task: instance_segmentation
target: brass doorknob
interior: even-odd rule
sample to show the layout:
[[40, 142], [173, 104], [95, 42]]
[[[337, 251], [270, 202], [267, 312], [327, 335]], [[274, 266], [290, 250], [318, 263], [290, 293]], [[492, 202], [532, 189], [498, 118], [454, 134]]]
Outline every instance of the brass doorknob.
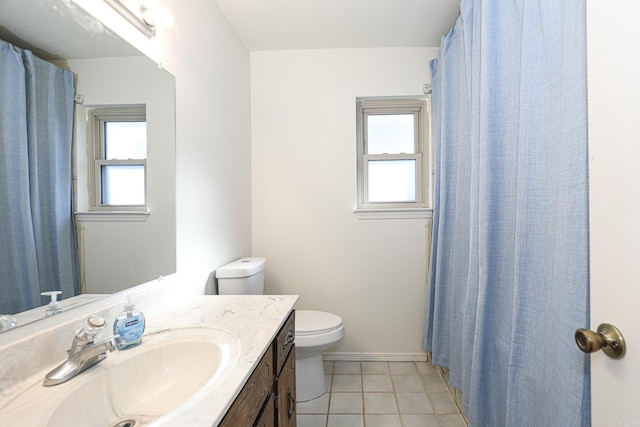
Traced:
[[618, 359], [624, 356], [626, 348], [624, 338], [618, 329], [613, 325], [605, 323], [598, 326], [597, 332], [586, 329], [577, 329], [575, 333], [575, 340], [580, 350], [586, 353], [592, 353], [601, 349], [609, 356], [615, 359]]

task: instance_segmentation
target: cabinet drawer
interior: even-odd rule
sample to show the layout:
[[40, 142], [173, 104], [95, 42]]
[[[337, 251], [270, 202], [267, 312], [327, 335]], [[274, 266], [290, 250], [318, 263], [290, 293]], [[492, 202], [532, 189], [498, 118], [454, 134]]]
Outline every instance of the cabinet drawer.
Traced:
[[273, 387], [274, 376], [273, 363], [274, 354], [272, 346], [269, 346], [264, 356], [263, 356], [255, 370], [223, 419], [220, 425], [233, 427], [244, 426], [252, 426], [260, 413], [262, 406]]
[[295, 338], [295, 311], [292, 311], [276, 338], [276, 348], [275, 350], [276, 360], [275, 364], [276, 368], [276, 375], [279, 373], [283, 365], [290, 350], [293, 346]]

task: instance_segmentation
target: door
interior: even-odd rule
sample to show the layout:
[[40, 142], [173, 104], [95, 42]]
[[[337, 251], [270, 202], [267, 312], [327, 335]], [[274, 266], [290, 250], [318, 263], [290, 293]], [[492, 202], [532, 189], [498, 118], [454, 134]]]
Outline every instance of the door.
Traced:
[[590, 230], [591, 296], [591, 329], [595, 330], [600, 323], [612, 323], [620, 329], [627, 343], [627, 351], [623, 359], [615, 360], [607, 357], [602, 351], [592, 354], [591, 362], [592, 384], [592, 426], [597, 427], [640, 427], [640, 412], [638, 408], [640, 381], [640, 249], [640, 23], [640, 3], [636, 0], [587, 0], [588, 99], [589, 117]]

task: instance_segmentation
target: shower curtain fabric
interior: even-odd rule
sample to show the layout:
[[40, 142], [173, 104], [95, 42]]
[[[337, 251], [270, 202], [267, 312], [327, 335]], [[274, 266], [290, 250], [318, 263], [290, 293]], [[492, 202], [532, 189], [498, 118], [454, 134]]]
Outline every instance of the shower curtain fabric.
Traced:
[[0, 162], [0, 199], [3, 205], [0, 220], [0, 241], [2, 252], [0, 259], [0, 314], [12, 314], [39, 306], [44, 302], [40, 294], [44, 291], [61, 290], [63, 299], [79, 294], [78, 258], [73, 219], [71, 158], [74, 100], [73, 74], [35, 57], [30, 51], [20, 49], [7, 42], [0, 41]]
[[589, 358], [576, 347], [573, 335], [576, 328], [589, 327], [588, 196], [585, 2], [576, 0], [524, 0], [507, 2], [494, 0], [463, 0], [456, 26], [443, 38], [439, 56], [430, 63], [433, 87], [435, 187], [433, 235], [423, 348], [433, 352], [433, 364], [450, 368], [450, 384], [462, 391], [464, 411], [473, 427], [543, 426], [590, 426]]

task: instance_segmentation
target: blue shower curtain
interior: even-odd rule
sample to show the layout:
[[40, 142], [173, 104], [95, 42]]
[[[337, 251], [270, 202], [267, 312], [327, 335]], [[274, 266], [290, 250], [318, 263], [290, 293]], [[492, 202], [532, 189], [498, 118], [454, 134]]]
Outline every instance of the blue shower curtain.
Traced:
[[435, 191], [433, 240], [423, 348], [433, 352], [433, 364], [450, 368], [450, 383], [463, 393], [463, 409], [473, 427], [590, 426], [589, 358], [577, 349], [573, 336], [576, 328], [589, 326], [588, 195], [585, 2], [580, 0], [463, 0], [455, 27], [443, 40], [438, 57], [431, 62], [434, 120]]
[[0, 41], [0, 196], [2, 206], [0, 221], [0, 314], [12, 314], [42, 305], [41, 291], [61, 290], [63, 299], [79, 294], [78, 258], [73, 220], [71, 159], [74, 99], [73, 74], [35, 57], [30, 51], [20, 49], [4, 41]]

